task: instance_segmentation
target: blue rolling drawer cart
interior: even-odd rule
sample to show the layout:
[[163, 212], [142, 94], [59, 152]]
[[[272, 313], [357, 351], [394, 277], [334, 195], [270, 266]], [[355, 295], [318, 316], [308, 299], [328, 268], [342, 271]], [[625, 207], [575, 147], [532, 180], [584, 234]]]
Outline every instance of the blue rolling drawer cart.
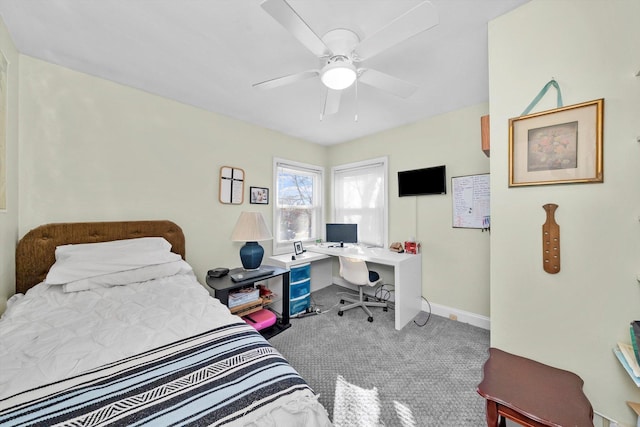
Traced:
[[310, 284], [311, 280], [310, 271], [310, 263], [295, 265], [290, 267], [290, 315], [295, 315], [306, 311], [306, 309], [310, 307]]

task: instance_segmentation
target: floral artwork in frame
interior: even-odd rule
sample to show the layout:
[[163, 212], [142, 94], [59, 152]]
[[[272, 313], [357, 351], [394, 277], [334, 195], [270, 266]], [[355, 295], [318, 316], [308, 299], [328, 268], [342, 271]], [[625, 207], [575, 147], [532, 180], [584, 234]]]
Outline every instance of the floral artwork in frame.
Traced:
[[603, 118], [604, 98], [583, 103], [513, 118], [509, 120], [509, 187], [566, 183], [588, 183], [603, 182]]

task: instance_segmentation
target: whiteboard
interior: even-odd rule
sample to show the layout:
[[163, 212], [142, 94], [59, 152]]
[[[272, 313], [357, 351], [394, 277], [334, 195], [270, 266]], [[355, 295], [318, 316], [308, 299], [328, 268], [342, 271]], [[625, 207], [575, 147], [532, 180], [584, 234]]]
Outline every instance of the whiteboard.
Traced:
[[481, 174], [456, 177], [452, 177], [453, 228], [463, 228], [490, 229], [490, 178], [489, 174]]

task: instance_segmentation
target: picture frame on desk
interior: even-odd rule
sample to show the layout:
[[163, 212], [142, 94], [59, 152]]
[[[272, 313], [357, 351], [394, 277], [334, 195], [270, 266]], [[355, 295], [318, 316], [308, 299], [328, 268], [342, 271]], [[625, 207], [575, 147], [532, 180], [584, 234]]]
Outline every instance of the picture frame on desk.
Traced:
[[294, 249], [295, 255], [299, 255], [303, 253], [304, 251], [301, 241], [295, 241], [294, 244]]

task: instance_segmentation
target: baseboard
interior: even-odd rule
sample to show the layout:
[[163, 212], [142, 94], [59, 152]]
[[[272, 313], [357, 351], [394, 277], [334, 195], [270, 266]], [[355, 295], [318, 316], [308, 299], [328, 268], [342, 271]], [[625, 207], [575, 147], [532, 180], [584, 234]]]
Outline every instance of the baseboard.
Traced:
[[[434, 303], [430, 303], [431, 307], [431, 312], [436, 315], [476, 326], [490, 331], [490, 318], [484, 316], [458, 309]], [[423, 300], [422, 303], [422, 310], [429, 312], [429, 304]]]
[[[488, 330], [490, 330], [490, 318], [480, 315], [462, 310], [445, 306], [439, 304], [431, 303], [431, 312], [435, 315], [455, 320]], [[355, 286], [350, 284], [340, 277], [333, 276], [333, 283], [340, 286], [351, 289], [357, 292], [358, 288]], [[429, 305], [423, 298], [422, 303], [422, 310], [428, 312], [429, 312]], [[366, 288], [365, 293], [366, 294], [372, 295], [372, 290]], [[393, 292], [391, 295], [390, 301], [394, 301]]]

